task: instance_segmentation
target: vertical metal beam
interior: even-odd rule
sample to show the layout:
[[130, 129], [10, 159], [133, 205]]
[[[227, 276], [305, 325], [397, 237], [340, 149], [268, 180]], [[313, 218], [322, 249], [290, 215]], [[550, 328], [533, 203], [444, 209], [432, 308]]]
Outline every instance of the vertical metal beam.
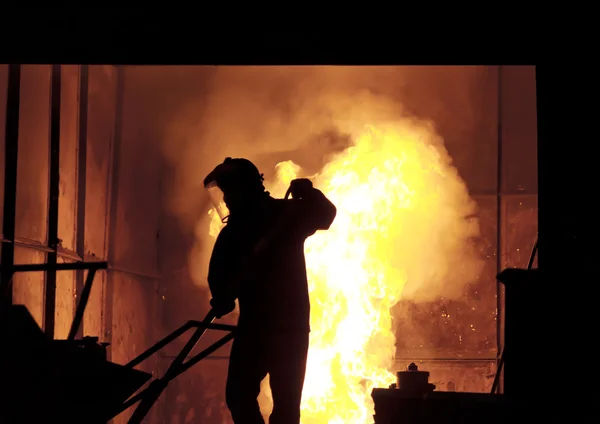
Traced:
[[[5, 267], [14, 265], [14, 251], [17, 181], [18, 144], [19, 134], [20, 102], [21, 69], [21, 65], [9, 65], [8, 70], [7, 100], [5, 130], [4, 202], [3, 207], [3, 237], [9, 241], [2, 244], [0, 263]], [[12, 303], [12, 272], [0, 272], [0, 310], [5, 311]]]
[[[107, 261], [109, 265], [114, 265], [115, 253], [114, 249], [117, 236], [116, 225], [116, 219], [118, 210], [119, 176], [121, 149], [124, 96], [125, 72], [124, 66], [116, 66], [116, 79], [115, 112], [111, 152], [112, 156], [109, 171], [110, 177], [107, 184], [109, 192], [107, 197], [109, 201], [108, 216], [106, 233]], [[115, 271], [107, 270], [106, 274], [105, 311], [105, 327], [109, 327], [112, 339], [113, 300]], [[111, 360], [112, 354], [109, 348], [108, 353], [108, 359]]]
[[[87, 139], [88, 117], [89, 75], [89, 65], [80, 65], [79, 80], [78, 107], [78, 136], [77, 143], [78, 147], [77, 176], [77, 191], [76, 252], [81, 258], [85, 258], [85, 231], [86, 197], [87, 165]], [[75, 288], [77, 297], [82, 296], [84, 288], [84, 270], [77, 270], [75, 273]], [[76, 329], [75, 337], [83, 337], [83, 325], [79, 325]]]
[[[503, 164], [503, 152], [502, 145], [503, 141], [502, 120], [503, 116], [502, 97], [502, 66], [498, 66], [497, 85], [498, 96], [497, 111], [497, 185], [496, 189], [497, 209], [497, 232], [496, 257], [497, 275], [503, 270], [503, 224], [502, 213], [503, 209], [502, 198], [502, 180], [503, 174], [502, 170]], [[501, 352], [503, 348], [503, 334], [504, 326], [502, 325], [503, 315], [503, 285], [496, 279], [497, 295], [497, 363], [497, 367], [500, 367], [501, 356]], [[500, 376], [499, 384], [500, 392], [503, 390], [503, 380]]]
[[[47, 254], [47, 262], [51, 267], [57, 263], [57, 250], [59, 242], [58, 235], [58, 216], [60, 180], [60, 129], [62, 73], [62, 65], [52, 65], [51, 82], [50, 138], [49, 180], [48, 225], [47, 235], [48, 245], [53, 251]], [[44, 313], [44, 331], [49, 338], [54, 338], [55, 324], [56, 294], [56, 279], [57, 275], [55, 269], [46, 270]]]

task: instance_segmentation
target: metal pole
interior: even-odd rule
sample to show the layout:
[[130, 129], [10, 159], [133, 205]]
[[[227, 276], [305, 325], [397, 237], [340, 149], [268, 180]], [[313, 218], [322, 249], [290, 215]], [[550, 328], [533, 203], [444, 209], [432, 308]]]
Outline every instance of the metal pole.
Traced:
[[17, 177], [20, 104], [21, 65], [8, 65], [8, 80], [6, 114], [5, 131], [4, 197], [3, 212], [3, 237], [9, 241], [2, 243], [0, 262], [6, 270], [0, 272], [0, 311], [6, 311], [12, 303], [12, 281], [13, 270], [5, 267], [12, 267], [14, 260], [15, 223], [16, 211]]
[[[502, 179], [503, 175], [502, 171], [503, 163], [502, 157], [503, 153], [502, 146], [503, 139], [502, 124], [502, 66], [498, 66], [497, 85], [498, 94], [497, 113], [497, 185], [496, 189], [497, 203], [497, 230], [496, 259], [497, 275], [503, 270], [503, 249], [502, 228], [503, 224], [502, 215]], [[497, 358], [496, 366], [499, 370], [501, 357], [499, 356], [503, 349], [503, 328], [502, 321], [503, 315], [502, 311], [503, 303], [502, 294], [503, 288], [500, 282], [496, 280], [497, 294]]]
[[[129, 424], [136, 424], [141, 423], [170, 381], [182, 372], [189, 367], [184, 367], [184, 362], [187, 357], [207, 330], [207, 326], [202, 326], [197, 329], [172, 363], [167, 370], [163, 378], [153, 381], [148, 388], [147, 395], [142, 398], [138, 406], [127, 423]], [[203, 322], [210, 325], [216, 318], [215, 312], [211, 309], [205, 318]], [[222, 345], [217, 342], [212, 347], [215, 351]], [[226, 340], [224, 344], [234, 337], [232, 332]]]
[[[47, 263], [51, 266], [57, 264], [57, 251], [59, 243], [58, 234], [58, 207], [60, 184], [60, 122], [62, 65], [52, 65], [51, 82], [50, 139], [49, 180], [48, 225], [47, 236], [48, 244], [52, 251], [47, 254]], [[45, 333], [50, 339], [54, 339], [55, 323], [56, 295], [56, 270], [51, 267], [46, 272], [45, 290], [44, 321], [44, 329]]]
[[[108, 217], [106, 221], [106, 250], [107, 260], [111, 267], [115, 266], [115, 245], [118, 237], [116, 225], [118, 211], [119, 191], [119, 183], [122, 129], [124, 96], [125, 70], [123, 66], [116, 66], [115, 110], [113, 134], [111, 146], [111, 163], [109, 169], [109, 177], [107, 181], [107, 189], [108, 207], [107, 211]], [[112, 341], [113, 299], [115, 275], [115, 271], [108, 271], [106, 275], [104, 329], [109, 328], [107, 342]], [[110, 347], [108, 350], [108, 359], [110, 360], [112, 353]]]
[[[86, 204], [87, 155], [88, 100], [89, 86], [89, 65], [80, 65], [79, 85], [78, 134], [78, 138], [77, 185], [76, 246], [76, 252], [81, 258], [85, 258], [85, 226]], [[75, 292], [77, 296], [81, 295], [84, 289], [84, 273], [82, 269], [75, 272]], [[75, 337], [83, 337], [83, 325], [79, 325]]]
[[74, 340], [80, 328], [84, 313], [89, 299], [96, 270], [95, 268], [91, 268], [88, 270], [88, 274], [76, 309], [74, 318], [68, 336], [68, 340]]

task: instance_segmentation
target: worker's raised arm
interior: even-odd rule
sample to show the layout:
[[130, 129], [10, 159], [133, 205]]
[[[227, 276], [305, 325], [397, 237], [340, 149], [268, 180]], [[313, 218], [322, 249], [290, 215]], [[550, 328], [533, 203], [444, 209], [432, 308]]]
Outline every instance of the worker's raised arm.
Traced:
[[295, 203], [298, 205], [298, 219], [307, 235], [311, 235], [318, 230], [328, 230], [333, 222], [337, 212], [335, 205], [319, 190], [313, 187], [312, 182], [307, 179], [298, 179], [293, 181], [290, 186], [290, 191]]

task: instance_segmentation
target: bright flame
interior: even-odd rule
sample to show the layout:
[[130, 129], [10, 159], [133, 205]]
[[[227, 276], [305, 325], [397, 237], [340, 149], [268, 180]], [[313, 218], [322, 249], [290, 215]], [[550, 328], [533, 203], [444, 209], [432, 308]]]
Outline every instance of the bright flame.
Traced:
[[[355, 137], [355, 144], [330, 162], [318, 175], [311, 177], [315, 185], [327, 195], [337, 207], [337, 217], [329, 231], [319, 232], [307, 240], [305, 247], [311, 303], [311, 339], [302, 405], [302, 424], [363, 424], [373, 422], [372, 388], [387, 387], [394, 382], [395, 337], [391, 309], [400, 300], [407, 285], [416, 287], [441, 283], [441, 279], [447, 279], [452, 260], [464, 247], [469, 232], [475, 234], [478, 230], [476, 222], [468, 231], [457, 231], [457, 223], [464, 221], [464, 213], [470, 201], [464, 185], [452, 167], [442, 147], [433, 147], [431, 129], [411, 126], [367, 128]], [[277, 165], [277, 177], [268, 188], [275, 197], [283, 197], [291, 179], [301, 176], [301, 169], [291, 161]], [[211, 221], [211, 234], [215, 235], [221, 226], [217, 214]]]

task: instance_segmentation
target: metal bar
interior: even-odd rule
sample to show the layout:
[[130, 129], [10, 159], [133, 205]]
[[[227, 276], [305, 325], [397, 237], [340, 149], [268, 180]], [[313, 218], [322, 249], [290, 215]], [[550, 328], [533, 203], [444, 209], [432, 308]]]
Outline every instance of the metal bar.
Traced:
[[[503, 270], [503, 258], [502, 245], [503, 247], [502, 230], [503, 221], [502, 218], [502, 181], [503, 175], [502, 171], [503, 163], [503, 153], [502, 144], [503, 140], [502, 123], [502, 66], [498, 66], [497, 85], [498, 96], [497, 107], [497, 175], [497, 228], [496, 259], [497, 275]], [[503, 342], [502, 327], [502, 285], [496, 279], [497, 321], [496, 329], [497, 349], [498, 353], [501, 351]], [[500, 364], [497, 361], [497, 366]]]
[[[182, 372], [185, 359], [195, 346], [206, 331], [204, 326], [197, 329], [175, 359], [171, 364], [162, 378], [152, 382], [149, 388], [147, 395], [142, 398], [140, 403], [130, 418], [129, 423], [141, 423], [144, 418], [165, 389], [169, 381]], [[209, 324], [213, 322], [216, 317], [215, 311], [211, 309], [204, 320], [204, 323]]]
[[204, 359], [217, 350], [226, 344], [234, 338], [234, 333], [232, 332], [219, 340], [212, 345], [189, 360], [185, 362], [175, 375], [173, 375], [169, 381], [186, 371], [201, 360]]
[[[213, 356], [209, 356], [204, 359], [208, 360], [229, 360], [231, 356], [221, 356], [215, 355]], [[173, 355], [169, 355], [161, 354], [158, 356], [163, 359], [173, 359], [177, 356]], [[190, 355], [185, 359], [190, 359], [194, 357], [194, 355]]]
[[[52, 248], [36, 240], [20, 237], [16, 237], [14, 241], [0, 237], [0, 241], [3, 243], [9, 243], [14, 244], [14, 248], [15, 247], [30, 249], [46, 253], [51, 252], [56, 252]], [[82, 258], [78, 254], [71, 250], [63, 247], [59, 245], [56, 251], [58, 257], [68, 260], [77, 261], [82, 261]]]
[[[83, 259], [85, 255], [85, 231], [86, 197], [87, 165], [87, 145], [88, 111], [89, 79], [89, 65], [80, 65], [78, 104], [78, 128], [77, 143], [78, 149], [77, 172], [77, 189], [76, 222], [76, 252]], [[75, 292], [77, 296], [84, 291], [84, 273], [82, 269], [75, 272]], [[78, 328], [77, 337], [83, 337], [83, 325]]]
[[156, 274], [152, 274], [134, 270], [127, 269], [120, 266], [117, 266], [109, 265], [108, 269], [115, 272], [120, 273], [126, 274], [138, 277], [149, 279], [157, 280], [161, 280], [164, 278], [161, 276]]
[[[6, 108], [5, 137], [4, 192], [3, 217], [2, 227], [3, 235], [11, 240], [15, 238], [16, 199], [19, 129], [20, 107], [20, 97], [21, 65], [8, 65], [7, 103]], [[0, 263], [5, 270], [0, 270], [0, 311], [7, 310], [12, 303], [12, 276], [14, 271], [10, 268], [14, 265], [14, 245], [10, 243], [3, 243], [0, 256]]]
[[532, 269], [535, 259], [537, 253], [538, 245], [538, 236], [536, 236], [536, 239], [532, 248], [532, 250], [528, 264], [527, 269], [530, 270]]
[[57, 255], [56, 251], [59, 243], [58, 234], [58, 210], [60, 175], [60, 128], [62, 72], [62, 65], [52, 65], [51, 78], [51, 99], [50, 122], [50, 146], [49, 169], [49, 190], [47, 240], [52, 251], [47, 253], [47, 262], [50, 266], [45, 273], [44, 312], [43, 326], [45, 333], [50, 339], [54, 339], [56, 304], [56, 270], [51, 266], [57, 263]]
[[[211, 323], [202, 321], [188, 321], [183, 325], [169, 335], [162, 339], [154, 345], [125, 365], [127, 367], [133, 368], [134, 367], [148, 358], [168, 344], [170, 343], [190, 329], [195, 327], [200, 328], [224, 331], [234, 331], [237, 327], [232, 325]], [[192, 357], [188, 352], [187, 358]], [[166, 355], [161, 357], [167, 357]]]
[[495, 362], [499, 359], [497, 357], [481, 358], [418, 358], [412, 357], [414, 358], [396, 358], [396, 361], [417, 361], [422, 362], [420, 361], [427, 362]]
[[0, 266], [0, 271], [7, 269], [12, 269], [13, 272], [44, 272], [51, 268], [58, 271], [69, 270], [92, 269], [107, 269], [107, 262], [78, 262], [76, 263], [58, 263], [53, 265], [47, 264], [32, 264], [14, 265], [11, 267]]
[[188, 321], [195, 327], [209, 329], [223, 331], [234, 331], [236, 328], [236, 326], [228, 324], [222, 324], [211, 322], [202, 321], [198, 321], [192, 320], [193, 321]]
[[43, 243], [39, 241], [27, 238], [21, 237], [16, 237], [12, 240], [4, 239], [1, 241], [8, 243], [13, 243], [17, 247], [26, 248], [43, 252], [53, 252], [53, 249]]
[[216, 315], [213, 309], [211, 309], [202, 323], [196, 330], [184, 347], [173, 362], [167, 371], [165, 375], [171, 375], [175, 369], [184, 363], [186, 357], [189, 355], [200, 339], [203, 336], [207, 329], [209, 324], [212, 324], [215, 319], [216, 319]]
[[[124, 74], [124, 68], [116, 65], [115, 109], [114, 124], [110, 158], [111, 162], [107, 178], [107, 206], [105, 228], [107, 229], [105, 235], [105, 253], [109, 263], [114, 265], [115, 261], [115, 245], [117, 241], [116, 223], [117, 219], [118, 205], [120, 164], [123, 112], [125, 75]], [[109, 343], [112, 339], [113, 304], [114, 282], [115, 277], [113, 272], [108, 272], [106, 276], [104, 299], [104, 318], [103, 323], [106, 340]], [[107, 352], [109, 361], [113, 351], [109, 348]]]
[[219, 340], [212, 345], [183, 364], [174, 369], [173, 374], [165, 375], [162, 379], [156, 380], [146, 389], [124, 403], [117, 414], [125, 410], [139, 401], [141, 401], [134, 413], [127, 424], [140, 424], [169, 382], [199, 362], [207, 357], [230, 341], [234, 338], [234, 333], [230, 333]]
[[139, 364], [170, 343], [190, 329], [192, 326], [191, 321], [189, 321], [177, 329], [170, 334], [159, 341], [125, 365], [127, 367], [132, 368]]
[[68, 340], [74, 340], [80, 327], [82, 322], [85, 309], [89, 300], [90, 295], [94, 277], [97, 269], [91, 268], [88, 272], [86, 280], [78, 303], [74, 318], [68, 336]]
[[57, 250], [57, 254], [59, 258], [61, 258], [65, 260], [69, 260], [77, 262], [81, 262], [83, 260], [81, 256], [80, 256], [75, 252], [69, 249], [64, 248], [60, 246], [59, 246]]
[[[537, 197], [539, 193], [527, 193], [519, 192], [521, 193], [509, 192], [499, 192], [500, 195], [505, 198], [516, 198], [533, 197]], [[496, 198], [498, 195], [498, 193], [486, 193], [481, 192], [477, 193], [470, 193], [470, 196], [474, 198], [480, 197], [485, 198]]]

